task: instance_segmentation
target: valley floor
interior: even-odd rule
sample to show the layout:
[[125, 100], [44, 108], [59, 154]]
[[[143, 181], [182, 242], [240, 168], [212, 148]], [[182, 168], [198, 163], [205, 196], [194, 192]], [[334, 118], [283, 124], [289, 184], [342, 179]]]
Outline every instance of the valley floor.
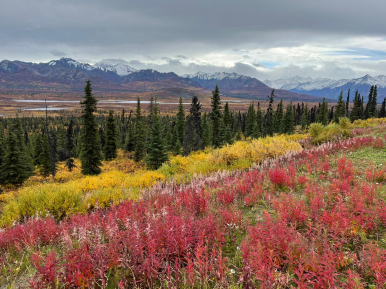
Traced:
[[103, 209], [96, 209], [84, 214], [77, 214], [59, 220], [49, 216], [32, 218], [23, 223], [0, 230], [0, 286], [43, 288], [91, 287], [96, 288], [325, 288], [384, 288], [386, 281], [386, 155], [385, 126], [381, 125], [371, 129], [356, 129], [354, 137], [314, 147], [301, 140], [305, 149], [288, 152], [280, 157], [263, 159], [260, 164], [251, 166], [249, 170], [217, 171], [205, 177], [194, 176], [188, 183], [159, 183], [142, 194], [138, 201], [131, 200]]

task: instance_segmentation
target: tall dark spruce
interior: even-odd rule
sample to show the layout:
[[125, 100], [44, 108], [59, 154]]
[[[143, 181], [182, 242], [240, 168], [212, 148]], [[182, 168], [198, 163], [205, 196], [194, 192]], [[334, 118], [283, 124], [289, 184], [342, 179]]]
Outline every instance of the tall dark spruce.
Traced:
[[212, 93], [211, 105], [212, 109], [210, 116], [211, 116], [212, 124], [212, 142], [214, 147], [216, 148], [220, 146], [222, 142], [222, 140], [220, 136], [222, 120], [221, 107], [220, 93], [219, 90], [218, 85], [216, 85], [215, 89]]
[[135, 116], [136, 120], [135, 127], [135, 133], [134, 131], [135, 137], [134, 160], [137, 162], [141, 161], [145, 156], [146, 152], [145, 141], [146, 143], [146, 133], [141, 113], [141, 109], [140, 100], [138, 97], [137, 102], [137, 108]]
[[333, 116], [334, 121], [335, 123], [339, 123], [339, 120], [340, 118], [345, 116], [346, 114], [346, 104], [343, 100], [343, 90], [342, 90], [339, 96], [337, 105], [336, 106], [335, 112]]
[[106, 160], [111, 160], [116, 158], [117, 156], [117, 128], [116, 123], [113, 112], [114, 111], [110, 110], [109, 115], [106, 121], [106, 132], [105, 136], [106, 142], [104, 149], [104, 156]]
[[0, 168], [0, 185], [6, 185], [10, 184], [13, 185], [19, 185], [29, 178], [30, 174], [25, 163], [25, 157], [19, 146], [16, 134], [9, 129], [8, 134], [6, 141], [6, 152], [3, 159], [2, 164]]
[[190, 112], [187, 118], [185, 134], [184, 141], [184, 155], [188, 155], [190, 152], [199, 150], [203, 149], [202, 139], [203, 137], [203, 133], [201, 123], [201, 113], [200, 111], [202, 106], [198, 100], [197, 96], [193, 96], [191, 105]]
[[178, 113], [177, 111], [176, 118], [176, 128], [178, 132], [178, 136], [179, 138], [180, 144], [184, 144], [184, 140], [185, 134], [186, 124], [185, 113], [182, 101], [182, 99], [180, 96], [179, 100]]
[[96, 175], [101, 173], [102, 159], [99, 134], [98, 127], [94, 114], [97, 108], [97, 100], [92, 94], [92, 90], [90, 81], [87, 81], [84, 91], [85, 93], [84, 100], [80, 102], [83, 108], [81, 117], [83, 125], [81, 132], [81, 140], [80, 138], [81, 146], [80, 158], [81, 162], [81, 170], [83, 174], [88, 175]]
[[269, 136], [272, 136], [274, 132], [274, 126], [275, 122], [274, 117], [273, 106], [274, 98], [276, 97], [274, 93], [274, 91], [273, 89], [270, 95], [271, 96], [267, 96], [269, 102], [265, 117], [265, 134]]
[[158, 169], [162, 164], [168, 160], [168, 156], [166, 152], [166, 149], [163, 137], [163, 131], [160, 118], [159, 119], [159, 114], [158, 103], [155, 101], [153, 105], [152, 122], [152, 126], [150, 134], [150, 142], [148, 148], [148, 155], [146, 159], [146, 162], [149, 169]]

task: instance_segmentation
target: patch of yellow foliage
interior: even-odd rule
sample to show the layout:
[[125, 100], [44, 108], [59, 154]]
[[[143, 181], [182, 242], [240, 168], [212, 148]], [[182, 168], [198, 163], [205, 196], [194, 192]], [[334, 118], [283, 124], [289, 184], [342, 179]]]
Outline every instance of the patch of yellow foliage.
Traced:
[[370, 127], [374, 127], [381, 124], [385, 124], [386, 122], [386, 118], [368, 118], [370, 119], [362, 120], [357, 120], [353, 122], [353, 125], [356, 127], [363, 127], [361, 128]]
[[128, 159], [124, 152], [119, 151], [117, 159], [110, 162], [104, 162], [103, 171], [99, 176], [83, 176], [80, 172], [80, 162], [76, 160], [77, 168], [71, 172], [67, 172], [62, 163], [59, 168], [55, 179], [44, 179], [39, 176], [32, 177], [23, 187], [13, 193], [16, 197], [6, 199], [0, 222], [1, 226], [8, 225], [25, 217], [31, 217], [37, 215], [44, 216], [51, 215], [58, 220], [66, 216], [77, 213], [82, 213], [94, 208], [101, 208], [116, 204], [126, 199], [138, 199], [140, 189], [150, 187], [161, 181], [174, 179], [180, 182], [190, 180], [194, 174], [206, 175], [217, 170], [246, 169], [254, 163], [259, 163], [265, 159], [278, 157], [290, 151], [301, 151], [301, 146], [297, 141], [306, 137], [306, 135], [281, 135], [261, 139], [237, 142], [232, 145], [228, 145], [218, 149], [210, 149], [193, 153], [188, 156], [174, 156], [157, 171], [145, 170], [142, 165], [135, 164], [132, 160]]

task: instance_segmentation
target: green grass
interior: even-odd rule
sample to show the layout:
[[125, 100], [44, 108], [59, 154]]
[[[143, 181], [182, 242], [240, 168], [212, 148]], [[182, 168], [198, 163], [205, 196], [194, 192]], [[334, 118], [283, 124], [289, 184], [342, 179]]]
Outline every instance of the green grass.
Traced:
[[379, 168], [384, 167], [386, 164], [386, 149], [381, 149], [366, 147], [368, 148], [361, 149], [357, 151], [347, 154], [346, 153], [347, 158], [351, 160], [353, 164], [356, 168], [362, 168], [364, 171], [372, 165]]

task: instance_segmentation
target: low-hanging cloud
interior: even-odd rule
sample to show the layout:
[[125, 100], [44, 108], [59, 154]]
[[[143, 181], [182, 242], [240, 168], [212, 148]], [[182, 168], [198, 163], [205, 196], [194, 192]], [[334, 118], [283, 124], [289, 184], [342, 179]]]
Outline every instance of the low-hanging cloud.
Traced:
[[[151, 0], [146, 1], [62, 0], [3, 0], [0, 12], [0, 53], [4, 58], [31, 61], [49, 61], [53, 57], [72, 57], [78, 59], [89, 59], [94, 63], [104, 59], [124, 59], [133, 66], [163, 69], [180, 73], [190, 73], [194, 70], [204, 70], [210, 72], [214, 70], [237, 71], [252, 75], [263, 75], [271, 77], [281, 77], [282, 73], [307, 73], [325, 75], [332, 77], [350, 77], [362, 72], [379, 73], [381, 65], [375, 65], [386, 59], [386, 33], [384, 29], [386, 25], [386, 1], [380, 0], [357, 1], [347, 0], [331, 0], [319, 1], [299, 0], [287, 1], [277, 0], [267, 1], [259, 0], [255, 1], [241, 0], [236, 3], [230, 0], [192, 1], [168, 0], [163, 1]], [[274, 63], [271, 68], [265, 63]], [[372, 52], [370, 59], [364, 60]], [[357, 21], [364, 18], [370, 21]]]

